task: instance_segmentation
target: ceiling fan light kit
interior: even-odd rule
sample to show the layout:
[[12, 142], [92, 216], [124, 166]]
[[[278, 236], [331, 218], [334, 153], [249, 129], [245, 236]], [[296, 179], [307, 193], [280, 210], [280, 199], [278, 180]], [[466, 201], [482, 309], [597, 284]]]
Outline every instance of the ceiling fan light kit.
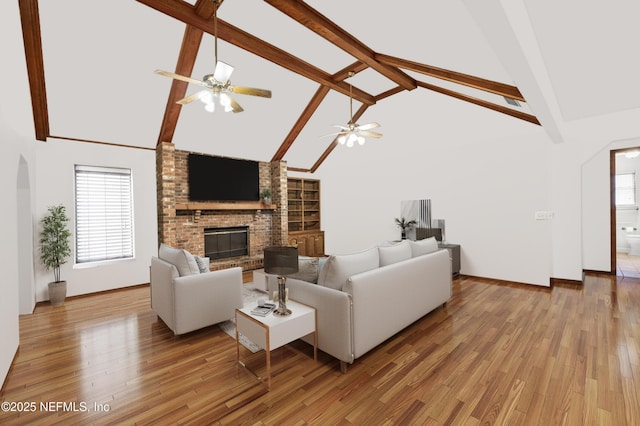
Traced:
[[[370, 129], [381, 127], [379, 123], [374, 122], [362, 125], [353, 122], [353, 105], [352, 86], [349, 82], [350, 94], [350, 120], [347, 124], [347, 126], [335, 125], [333, 126], [342, 129], [340, 132], [330, 134], [325, 136], [337, 136], [337, 140], [341, 145], [345, 145], [350, 148], [356, 145], [356, 143], [361, 146], [365, 144], [366, 138], [364, 137], [381, 138], [382, 134], [370, 131]], [[347, 75], [351, 77], [355, 74], [352, 70]]]
[[230, 93], [271, 98], [271, 91], [269, 90], [238, 86], [232, 86], [230, 80], [234, 67], [224, 62], [218, 60], [217, 14], [217, 9], [223, 0], [212, 0], [214, 7], [214, 37], [215, 59], [216, 65], [213, 74], [207, 74], [200, 80], [161, 70], [156, 70], [155, 73], [192, 84], [205, 87], [205, 89], [177, 101], [178, 104], [183, 105], [199, 100], [203, 103], [206, 111], [213, 112], [218, 109], [228, 112], [238, 113], [244, 110], [233, 98]]

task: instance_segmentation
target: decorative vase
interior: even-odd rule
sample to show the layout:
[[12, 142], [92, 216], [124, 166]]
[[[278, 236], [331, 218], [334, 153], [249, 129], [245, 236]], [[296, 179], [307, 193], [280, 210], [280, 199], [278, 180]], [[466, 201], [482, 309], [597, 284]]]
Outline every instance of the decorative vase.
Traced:
[[406, 239], [406, 231], [403, 229], [401, 232], [401, 239], [404, 240]]
[[65, 300], [67, 291], [67, 281], [59, 281], [57, 282], [50, 282], [48, 285], [49, 295], [49, 299], [52, 306], [59, 306], [63, 304]]
[[264, 197], [263, 199], [263, 203], [267, 205], [269, 205], [273, 202], [272, 201], [271, 197]]

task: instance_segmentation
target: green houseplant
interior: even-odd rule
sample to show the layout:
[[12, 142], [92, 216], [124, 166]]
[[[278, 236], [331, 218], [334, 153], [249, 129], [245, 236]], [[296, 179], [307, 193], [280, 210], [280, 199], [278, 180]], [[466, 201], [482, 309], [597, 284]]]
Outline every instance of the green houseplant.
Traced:
[[49, 298], [52, 305], [55, 306], [62, 305], [66, 297], [67, 285], [66, 281], [61, 280], [60, 273], [60, 266], [66, 263], [66, 259], [70, 256], [71, 250], [69, 241], [71, 234], [67, 227], [69, 221], [64, 205], [57, 205], [48, 207], [48, 214], [41, 220], [42, 228], [40, 235], [40, 241], [41, 261], [47, 270], [53, 269], [54, 277], [54, 282], [49, 282]]
[[268, 188], [264, 188], [261, 192], [260, 196], [264, 203], [267, 204], [271, 204], [272, 200], [272, 193], [270, 189]]
[[399, 218], [395, 218], [395, 224], [401, 228], [401, 238], [402, 240], [406, 239], [406, 231], [417, 224], [418, 223], [414, 220], [408, 220], [408, 221], [403, 217]]

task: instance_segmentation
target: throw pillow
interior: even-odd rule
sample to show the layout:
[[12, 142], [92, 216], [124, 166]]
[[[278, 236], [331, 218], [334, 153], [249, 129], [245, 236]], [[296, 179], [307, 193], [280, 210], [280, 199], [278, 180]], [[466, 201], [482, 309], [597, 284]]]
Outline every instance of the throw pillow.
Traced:
[[381, 267], [412, 258], [412, 249], [407, 240], [401, 242], [391, 246], [380, 246], [378, 247], [380, 259], [380, 265]]
[[341, 290], [348, 278], [355, 274], [374, 269], [379, 267], [379, 255], [377, 247], [372, 248], [358, 253], [346, 255], [332, 255], [326, 260], [322, 269], [318, 280], [318, 284], [330, 288]]
[[208, 257], [202, 257], [195, 255], [194, 255], [198, 268], [201, 274], [202, 273], [209, 272], [210, 270], [209, 266], [210, 264], [210, 258]]
[[173, 264], [177, 269], [180, 276], [186, 276], [200, 273], [197, 263], [193, 255], [186, 250], [174, 248], [161, 243], [159, 251], [159, 258]]
[[409, 243], [411, 247], [412, 257], [415, 257], [430, 253], [438, 250], [438, 245], [437, 241], [435, 237], [432, 237], [421, 240], [415, 241], [410, 241]]
[[318, 279], [318, 258], [302, 256], [300, 256], [298, 260], [299, 271], [297, 273], [291, 274], [286, 277], [293, 278], [301, 280], [312, 283], [317, 283]]

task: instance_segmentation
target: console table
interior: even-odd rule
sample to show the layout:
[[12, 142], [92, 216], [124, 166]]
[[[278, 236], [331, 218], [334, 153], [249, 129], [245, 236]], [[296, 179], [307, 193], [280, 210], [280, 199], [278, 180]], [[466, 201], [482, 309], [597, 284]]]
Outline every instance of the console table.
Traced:
[[449, 252], [450, 257], [452, 261], [452, 275], [455, 277], [459, 276], [461, 266], [460, 255], [460, 244], [450, 244], [446, 243], [438, 242], [438, 248], [446, 248]]

